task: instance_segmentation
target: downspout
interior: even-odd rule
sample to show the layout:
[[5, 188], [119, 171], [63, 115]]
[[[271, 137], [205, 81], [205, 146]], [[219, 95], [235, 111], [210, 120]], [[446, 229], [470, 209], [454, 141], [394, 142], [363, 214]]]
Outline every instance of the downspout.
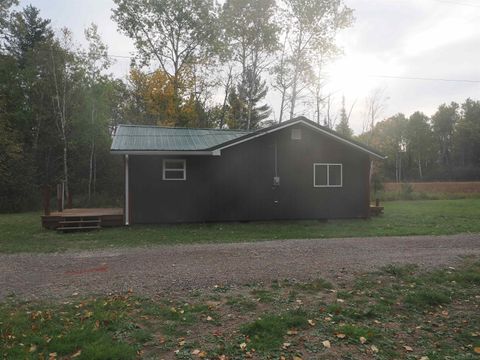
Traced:
[[124, 214], [125, 226], [129, 226], [130, 221], [129, 202], [129, 156], [127, 153], [125, 156], [125, 209]]

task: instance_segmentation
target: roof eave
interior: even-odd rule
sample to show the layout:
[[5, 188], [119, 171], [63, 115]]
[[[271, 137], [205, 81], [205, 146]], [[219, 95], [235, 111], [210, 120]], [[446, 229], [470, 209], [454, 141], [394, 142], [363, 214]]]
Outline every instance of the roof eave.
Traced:
[[374, 157], [381, 160], [385, 160], [387, 157], [377, 153], [361, 145], [360, 145], [336, 135], [332, 132], [326, 131], [316, 125], [304, 120], [301, 118], [295, 121], [289, 121], [285, 122], [284, 126], [278, 125], [273, 128], [269, 129], [269, 128], [259, 130], [257, 133], [248, 134], [239, 138], [223, 144], [222, 144], [210, 149], [215, 150], [222, 150], [239, 144], [268, 134], [282, 129], [293, 125], [301, 123], [312, 128], [317, 131], [327, 135], [341, 142], [345, 143]]

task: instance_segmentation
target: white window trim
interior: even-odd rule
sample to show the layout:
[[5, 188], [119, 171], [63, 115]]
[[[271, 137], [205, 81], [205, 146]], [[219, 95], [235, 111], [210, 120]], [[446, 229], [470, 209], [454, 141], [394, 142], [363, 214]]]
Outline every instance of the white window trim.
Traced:
[[[314, 163], [313, 166], [313, 186], [316, 187], [337, 187], [335, 188], [343, 187], [343, 164], [341, 163]], [[327, 185], [316, 185], [316, 166], [318, 165], [325, 165], [327, 170]], [[330, 166], [340, 166], [340, 185], [330, 185], [329, 182], [330, 182], [329, 171]]]
[[[163, 159], [162, 168], [163, 169], [162, 174], [163, 174], [162, 179], [166, 181], [185, 181], [186, 179], [186, 160], [184, 159]], [[170, 171], [175, 171], [175, 172], [179, 171], [183, 171], [183, 178], [175, 179], [177, 178], [166, 178], [166, 172], [172, 172]], [[166, 165], [166, 162], [175, 162], [184, 164], [182, 169], [167, 169], [165, 165]]]

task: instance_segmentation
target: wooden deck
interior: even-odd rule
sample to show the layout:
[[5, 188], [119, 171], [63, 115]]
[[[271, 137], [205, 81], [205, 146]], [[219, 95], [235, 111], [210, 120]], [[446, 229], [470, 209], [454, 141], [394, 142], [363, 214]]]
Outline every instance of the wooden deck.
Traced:
[[123, 208], [74, 208], [72, 209], [66, 209], [61, 212], [53, 212], [49, 215], [43, 215], [41, 219], [43, 227], [49, 229], [56, 229], [61, 227], [62, 223], [69, 222], [89, 223], [87, 222], [97, 221], [100, 227], [114, 227], [123, 225]]

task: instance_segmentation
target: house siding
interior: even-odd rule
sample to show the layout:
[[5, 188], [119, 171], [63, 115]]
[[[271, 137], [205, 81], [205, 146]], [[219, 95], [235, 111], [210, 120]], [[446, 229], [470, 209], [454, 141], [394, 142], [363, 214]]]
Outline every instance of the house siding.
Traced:
[[[303, 125], [293, 125], [286, 128], [222, 150], [221, 156], [130, 156], [130, 183], [132, 223], [165, 223], [221, 221], [252, 221], [259, 220], [358, 218], [368, 217], [369, 205], [369, 174], [370, 160], [367, 154]], [[313, 186], [313, 163], [343, 163], [343, 187], [331, 188]], [[186, 158], [186, 181], [162, 181], [162, 163], [164, 158]], [[277, 164], [280, 187], [272, 186], [275, 173], [275, 146], [277, 150]], [[302, 140], [291, 140], [291, 131], [294, 127], [301, 129]]]

